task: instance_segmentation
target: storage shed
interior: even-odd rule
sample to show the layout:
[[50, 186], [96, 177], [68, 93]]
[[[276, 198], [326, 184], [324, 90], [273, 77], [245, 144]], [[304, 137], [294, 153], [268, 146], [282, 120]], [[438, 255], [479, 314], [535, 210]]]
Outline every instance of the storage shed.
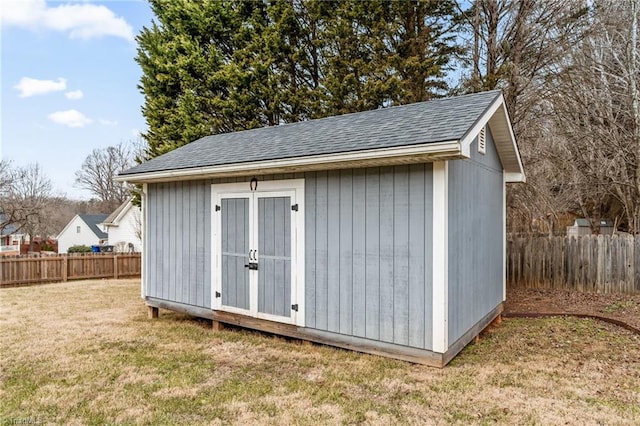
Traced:
[[[584, 218], [576, 218], [573, 226], [567, 226], [567, 237], [578, 237], [586, 235], [592, 235], [593, 231], [592, 232], [591, 220]], [[599, 226], [599, 234], [604, 235], [612, 235], [614, 230], [614, 224], [612, 220], [608, 219], [601, 219]]]
[[493, 91], [307, 121], [206, 137], [120, 173], [119, 180], [143, 185], [142, 199], [144, 224], [142, 296], [154, 317], [160, 307], [214, 320], [214, 327], [226, 323], [350, 349], [437, 366], [447, 363], [501, 313], [505, 294], [505, 183], [525, 181], [523, 169], [501, 91]]

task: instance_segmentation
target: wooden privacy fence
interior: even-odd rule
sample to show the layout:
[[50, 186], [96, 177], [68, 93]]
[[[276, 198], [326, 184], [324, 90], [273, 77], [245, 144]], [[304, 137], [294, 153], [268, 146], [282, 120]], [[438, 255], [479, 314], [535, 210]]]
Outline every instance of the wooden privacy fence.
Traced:
[[114, 253], [90, 253], [83, 254], [44, 256], [0, 257], [0, 286], [10, 286], [82, 279], [105, 278], [120, 278], [141, 276], [141, 253], [126, 254]]
[[627, 235], [600, 236], [520, 238], [507, 241], [507, 286], [514, 287], [573, 290], [598, 293], [640, 293], [640, 238]]

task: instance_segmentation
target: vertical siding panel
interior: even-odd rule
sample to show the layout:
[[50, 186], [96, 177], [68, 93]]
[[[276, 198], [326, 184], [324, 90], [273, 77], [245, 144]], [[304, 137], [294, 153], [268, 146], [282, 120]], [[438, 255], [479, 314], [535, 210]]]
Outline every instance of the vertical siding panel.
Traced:
[[365, 245], [366, 243], [365, 274], [366, 289], [365, 296], [366, 309], [365, 328], [365, 337], [376, 340], [380, 338], [380, 170], [376, 168], [366, 170], [365, 183]]
[[[290, 216], [291, 210], [287, 211], [285, 207], [286, 202], [284, 197], [273, 199], [274, 205], [274, 249], [273, 254], [277, 256], [285, 256], [286, 252], [286, 245], [285, 241], [290, 235], [285, 235], [285, 222]], [[285, 301], [283, 297], [285, 292], [284, 261], [278, 260], [274, 262], [274, 278], [273, 282], [274, 308], [273, 312], [284, 315], [285, 311]], [[285, 215], [289, 215], [287, 218]]]
[[408, 184], [408, 219], [409, 223], [408, 248], [409, 269], [408, 286], [408, 317], [409, 321], [408, 330], [408, 345], [416, 347], [424, 348], [425, 340], [424, 330], [425, 326], [424, 320], [425, 316], [425, 267], [424, 263], [425, 231], [425, 172], [423, 163], [410, 166]]
[[394, 283], [393, 287], [394, 295], [394, 342], [400, 344], [407, 345], [409, 340], [408, 332], [409, 328], [409, 305], [408, 294], [409, 272], [409, 197], [408, 189], [409, 183], [408, 166], [399, 166], [394, 168], [394, 212], [393, 216], [394, 226]]
[[203, 286], [204, 284], [204, 300], [202, 306], [210, 308], [211, 306], [212, 270], [212, 231], [211, 226], [212, 212], [211, 185], [211, 181], [205, 181], [203, 185], [204, 199], [205, 199], [204, 206], [204, 266], [205, 264]]
[[340, 178], [339, 171], [330, 171], [328, 174], [328, 252], [327, 274], [328, 278], [328, 305], [327, 310], [328, 320], [328, 331], [340, 332], [340, 302], [339, 298], [340, 292], [340, 231], [339, 227], [340, 223]]
[[175, 182], [168, 182], [166, 188], [167, 188], [165, 209], [167, 210], [169, 220], [167, 226], [167, 254], [164, 261], [170, 267], [167, 276], [167, 298], [170, 300], [176, 300], [176, 278], [175, 276], [176, 270], [175, 266], [171, 263], [175, 255], [174, 251], [175, 245], [175, 227], [173, 222], [176, 216], [176, 213]]
[[157, 289], [159, 278], [159, 274], [157, 258], [160, 241], [158, 230], [158, 217], [159, 209], [157, 201], [158, 197], [158, 184], [150, 184], [148, 187], [147, 199], [148, 207], [147, 215], [149, 222], [147, 226], [148, 232], [147, 239], [148, 245], [143, 248], [149, 258], [148, 261], [149, 269], [147, 279], [147, 292], [146, 296], [157, 297], [158, 293]]
[[171, 222], [169, 226], [169, 255], [168, 262], [170, 266], [169, 295], [170, 300], [179, 300], [177, 297], [181, 289], [177, 288], [180, 284], [177, 278], [177, 269], [175, 265], [177, 257], [177, 240], [176, 236], [177, 226], [177, 214], [178, 208], [176, 200], [177, 198], [177, 192], [179, 183], [175, 182], [169, 183], [169, 196], [168, 200], [169, 216]]
[[197, 296], [197, 302], [198, 306], [204, 306], [204, 230], [204, 188], [201, 182], [197, 182], [196, 184], [197, 202], [197, 210], [196, 255], [197, 259], [196, 266]]
[[[306, 173], [305, 178], [305, 258], [305, 326], [313, 328], [316, 326], [316, 259], [316, 221], [317, 210], [316, 201], [317, 196], [316, 189], [316, 181], [314, 173]], [[298, 295], [299, 298], [304, 295]]]
[[425, 198], [424, 221], [424, 266], [425, 264], [424, 295], [424, 321], [425, 327], [424, 331], [425, 339], [424, 347], [427, 349], [433, 349], [433, 284], [432, 280], [433, 274], [433, 181], [433, 163], [425, 164], [424, 187]]
[[339, 252], [340, 256], [339, 263], [339, 294], [338, 292], [340, 310], [339, 325], [340, 333], [350, 335], [352, 334], [353, 296], [352, 290], [353, 266], [353, 251], [352, 240], [353, 232], [352, 225], [353, 217], [352, 213], [353, 207], [353, 193], [352, 170], [342, 170], [340, 174], [339, 217]]
[[178, 300], [183, 303], [188, 303], [188, 282], [184, 278], [183, 267], [185, 236], [182, 231], [182, 227], [185, 222], [184, 217], [185, 204], [184, 203], [184, 191], [185, 185], [180, 181], [177, 185], [178, 191], [176, 195], [176, 205], [177, 211], [176, 220], [177, 228], [176, 249], [175, 247], [176, 255], [174, 260], [176, 267], [176, 275], [180, 285], [177, 296]]
[[380, 327], [380, 340], [388, 342], [393, 342], [394, 335], [394, 319], [393, 315], [394, 303], [394, 223], [393, 215], [394, 211], [394, 176], [392, 168], [385, 167], [381, 169], [380, 174]]
[[365, 227], [366, 221], [366, 202], [365, 169], [355, 169], [353, 172], [353, 210], [352, 214], [353, 244], [353, 279], [352, 283], [353, 291], [353, 335], [361, 337], [365, 337], [366, 333], [366, 316], [367, 312], [366, 301], [366, 267], [365, 263], [366, 243], [366, 231]]
[[315, 307], [316, 319], [316, 327], [322, 330], [328, 330], [328, 251], [329, 250], [328, 243], [329, 239], [328, 216], [329, 203], [328, 194], [328, 172], [318, 172], [316, 189], [317, 193], [316, 218], [316, 248], [315, 252], [316, 258], [316, 303]]
[[169, 200], [170, 184], [165, 183], [161, 185], [162, 189], [162, 212], [163, 216], [162, 227], [162, 292], [162, 298], [170, 300], [170, 296], [169, 292], [171, 284], [169, 277], [170, 277], [171, 267], [169, 259], [170, 229], [170, 216], [169, 211], [170, 207]]
[[197, 250], [196, 245], [197, 225], [197, 192], [194, 184], [190, 183], [188, 187], [189, 195], [189, 229], [188, 233], [189, 243], [189, 277], [190, 299], [192, 305], [197, 305], [198, 301], [197, 288], [197, 282], [196, 267], [197, 263], [196, 258], [196, 252]]
[[183, 271], [182, 278], [185, 284], [186, 293], [184, 299], [183, 298], [184, 303], [192, 304], [194, 301], [192, 295], [192, 282], [190, 279], [190, 260], [190, 252], [192, 243], [190, 230], [191, 216], [191, 209], [190, 186], [189, 182], [183, 185], [183, 198], [182, 202], [183, 214], [183, 222], [180, 228], [181, 232], [182, 246], [182, 257]]

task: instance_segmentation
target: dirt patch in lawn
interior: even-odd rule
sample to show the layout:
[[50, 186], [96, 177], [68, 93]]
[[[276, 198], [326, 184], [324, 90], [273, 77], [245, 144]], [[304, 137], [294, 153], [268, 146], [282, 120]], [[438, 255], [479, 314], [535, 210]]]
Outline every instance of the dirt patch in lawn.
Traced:
[[297, 341], [241, 329], [226, 329], [215, 333], [207, 321], [162, 310], [159, 319], [148, 320], [137, 280], [102, 280], [0, 290], [0, 424], [274, 424], [506, 424], [640, 425], [640, 336], [610, 324], [578, 318], [508, 319], [487, 331], [477, 344], [468, 346], [444, 370], [318, 345], [304, 345]]
[[640, 330], [640, 294], [631, 295], [613, 294], [600, 294], [573, 292], [558, 290], [546, 290], [530, 289], [508, 288], [505, 306], [505, 313], [563, 313], [600, 316], [622, 321]]

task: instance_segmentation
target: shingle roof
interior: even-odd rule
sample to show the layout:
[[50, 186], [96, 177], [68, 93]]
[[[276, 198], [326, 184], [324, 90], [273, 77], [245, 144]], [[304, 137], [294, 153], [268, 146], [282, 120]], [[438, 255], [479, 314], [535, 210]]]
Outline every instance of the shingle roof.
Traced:
[[194, 168], [327, 154], [345, 153], [382, 148], [390, 148], [459, 140], [472, 128], [475, 123], [501, 94], [498, 90], [423, 102], [288, 124], [230, 133], [207, 136], [182, 147], [122, 172], [120, 176], [143, 173]]
[[[9, 223], [2, 229], [0, 229], [0, 236], [5, 236], [10, 235], [16, 233], [18, 229], [16, 225], [13, 223]], [[6, 220], [6, 215], [2, 213], [0, 213], [0, 222]]]
[[78, 216], [86, 223], [95, 235], [102, 239], [107, 238], [108, 234], [102, 231], [98, 226], [98, 224], [103, 223], [108, 216], [107, 214], [79, 214]]
[[114, 222], [118, 217], [120, 214], [128, 205], [131, 202], [132, 198], [128, 198], [128, 199], [116, 208], [102, 223], [105, 225], [116, 225]]

